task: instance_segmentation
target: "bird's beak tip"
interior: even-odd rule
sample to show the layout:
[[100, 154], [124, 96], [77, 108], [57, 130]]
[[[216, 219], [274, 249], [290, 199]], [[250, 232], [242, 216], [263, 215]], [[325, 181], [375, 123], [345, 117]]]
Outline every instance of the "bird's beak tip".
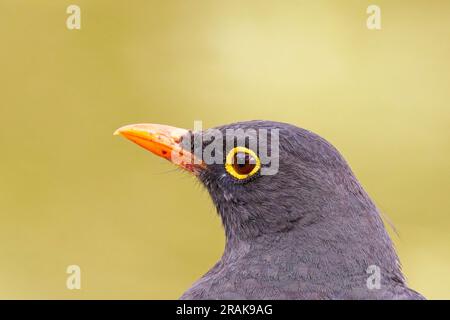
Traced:
[[140, 126], [143, 126], [140, 124], [136, 124], [138, 125], [133, 124], [132, 125], [128, 125], [122, 126], [115, 130], [113, 133], [114, 136], [118, 136], [122, 135], [123, 136], [128, 132], [129, 132], [133, 131], [137, 129], [138, 130]]

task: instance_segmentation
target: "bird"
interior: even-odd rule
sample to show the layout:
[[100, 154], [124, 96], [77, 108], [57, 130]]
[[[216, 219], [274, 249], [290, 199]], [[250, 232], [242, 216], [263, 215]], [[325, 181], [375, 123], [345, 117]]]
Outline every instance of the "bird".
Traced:
[[[397, 253], [384, 225], [380, 211], [363, 188], [341, 153], [329, 142], [313, 132], [288, 123], [262, 120], [251, 120], [200, 130], [189, 130], [165, 125], [144, 123], [122, 126], [113, 133], [122, 136], [157, 155], [170, 161], [194, 175], [207, 190], [222, 221], [226, 240], [222, 258], [179, 298], [183, 300], [232, 299], [340, 300], [404, 300], [425, 299], [421, 294], [408, 287]], [[207, 161], [201, 157], [208, 150], [216, 161]], [[276, 170], [262, 172], [275, 163]], [[272, 145], [266, 140], [270, 136], [277, 143]], [[257, 143], [264, 140], [266, 150]], [[261, 160], [268, 155], [271, 163]], [[260, 132], [266, 132], [266, 139], [262, 139]], [[218, 144], [211, 153], [213, 143]]]

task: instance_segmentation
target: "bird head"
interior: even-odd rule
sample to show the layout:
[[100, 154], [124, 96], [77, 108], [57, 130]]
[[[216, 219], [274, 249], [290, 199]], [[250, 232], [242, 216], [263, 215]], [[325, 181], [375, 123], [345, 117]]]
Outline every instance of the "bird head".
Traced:
[[[210, 129], [195, 131], [154, 124], [135, 124], [119, 128], [116, 133], [132, 141], [157, 155], [170, 161], [198, 177], [208, 191], [222, 219], [228, 239], [244, 239], [300, 228], [326, 220], [331, 226], [334, 219], [345, 219], [342, 215], [353, 215], [361, 207], [374, 207], [360, 186], [344, 159], [332, 145], [314, 133], [288, 124], [269, 121], [249, 121], [226, 125]], [[338, 211], [340, 216], [335, 216]]]

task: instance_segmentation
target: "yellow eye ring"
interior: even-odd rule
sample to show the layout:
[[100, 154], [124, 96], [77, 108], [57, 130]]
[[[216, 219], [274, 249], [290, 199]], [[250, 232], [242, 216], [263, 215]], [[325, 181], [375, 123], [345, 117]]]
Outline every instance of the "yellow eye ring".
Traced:
[[[245, 147], [236, 147], [231, 149], [227, 155], [225, 164], [225, 168], [228, 173], [237, 179], [242, 180], [247, 178], [253, 175], [258, 172], [261, 167], [260, 159], [259, 158], [254, 151]], [[242, 153], [246, 155], [246, 159], [254, 158], [254, 163], [247, 162], [243, 164], [238, 164], [236, 160], [237, 155]]]

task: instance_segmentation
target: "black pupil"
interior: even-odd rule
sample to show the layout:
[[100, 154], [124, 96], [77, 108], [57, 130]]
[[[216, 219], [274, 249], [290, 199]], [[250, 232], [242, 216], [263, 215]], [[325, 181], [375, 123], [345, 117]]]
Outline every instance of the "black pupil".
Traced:
[[248, 174], [255, 168], [256, 164], [256, 162], [254, 158], [250, 155], [246, 153], [240, 152], [239, 152], [234, 155], [233, 167], [236, 172], [243, 175]]

